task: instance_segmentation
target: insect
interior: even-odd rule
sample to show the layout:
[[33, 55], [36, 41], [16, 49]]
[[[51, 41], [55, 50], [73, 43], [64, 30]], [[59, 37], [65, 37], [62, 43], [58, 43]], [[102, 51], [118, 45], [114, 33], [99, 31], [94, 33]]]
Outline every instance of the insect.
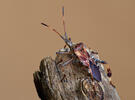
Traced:
[[[65, 27], [64, 12], [64, 7], [62, 7], [62, 13], [63, 21], [62, 19], [63, 23], [64, 31], [64, 36], [61, 35], [57, 30], [46, 24], [42, 23], [41, 24], [45, 26], [52, 31], [58, 34], [64, 41], [66, 45], [64, 46], [64, 50], [62, 50], [58, 52], [55, 53], [58, 54], [64, 54], [71, 55], [71, 59], [67, 60], [69, 61], [64, 62], [63, 66], [67, 65], [68, 64], [73, 62], [71, 61], [75, 61], [79, 60], [83, 66], [89, 67], [88, 68], [88, 73], [90, 74], [92, 82], [93, 82], [93, 86], [94, 84], [94, 80], [98, 80], [96, 81], [100, 82], [102, 81], [101, 76], [101, 72], [100, 74], [98, 63], [99, 65], [99, 63], [108, 65], [109, 64], [105, 61], [98, 59], [96, 56], [98, 53], [92, 50], [91, 51], [88, 47], [87, 48], [85, 44], [81, 42], [79, 43], [74, 43], [72, 42], [70, 37], [67, 36], [67, 33]], [[107, 75], [109, 78], [110, 83], [114, 88], [115, 86], [115, 84], [114, 86], [111, 80], [112, 73], [110, 68], [111, 67], [107, 66]], [[65, 47], [69, 46], [68, 47], [68, 48]]]

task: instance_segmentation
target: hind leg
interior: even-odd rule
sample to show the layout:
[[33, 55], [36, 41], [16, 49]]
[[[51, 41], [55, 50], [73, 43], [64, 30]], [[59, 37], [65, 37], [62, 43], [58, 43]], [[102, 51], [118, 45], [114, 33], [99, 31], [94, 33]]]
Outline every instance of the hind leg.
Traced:
[[109, 79], [110, 85], [112, 85], [115, 89], [115, 86], [112, 81], [111, 79], [112, 73], [111, 69], [110, 68], [110, 67], [106, 61], [100, 60], [95, 60], [99, 63], [104, 64], [107, 70], [107, 75]]
[[110, 85], [111, 85], [115, 88], [116, 87], [113, 83], [111, 79], [112, 76], [112, 72], [108, 64], [106, 62], [107, 74], [107, 75], [109, 79]]
[[110, 84], [115, 88], [116, 87], [113, 83], [111, 79], [112, 73], [110, 68], [108, 64], [107, 67], [107, 75], [109, 79]]

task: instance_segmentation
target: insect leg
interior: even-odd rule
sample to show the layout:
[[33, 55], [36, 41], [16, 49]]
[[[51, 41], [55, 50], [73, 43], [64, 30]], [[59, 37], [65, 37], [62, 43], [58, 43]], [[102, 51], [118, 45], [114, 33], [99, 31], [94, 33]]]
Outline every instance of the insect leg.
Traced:
[[73, 61], [73, 58], [70, 59], [64, 62], [60, 61], [62, 62], [58, 63], [58, 66], [65, 66], [69, 64]]
[[61, 80], [61, 83], [66, 77], [65, 73], [63, 77]]
[[106, 63], [107, 73], [107, 75], [109, 79], [110, 84], [115, 88], [115, 86], [112, 82], [111, 78], [112, 74], [112, 72], [109, 65]]
[[73, 61], [73, 58], [72, 58], [68, 60], [62, 64], [61, 65], [61, 66], [65, 66], [69, 64]]
[[55, 53], [58, 55], [58, 54], [62, 54], [69, 55], [73, 53], [69, 52], [59, 52], [61, 51]]

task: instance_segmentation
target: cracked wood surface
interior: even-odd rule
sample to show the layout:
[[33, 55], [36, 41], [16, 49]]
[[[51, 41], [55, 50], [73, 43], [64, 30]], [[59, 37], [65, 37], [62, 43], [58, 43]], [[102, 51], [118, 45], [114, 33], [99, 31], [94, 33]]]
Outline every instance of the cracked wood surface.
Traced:
[[[39, 97], [42, 100], [93, 100], [84, 95], [83, 95], [80, 84], [81, 80], [85, 78], [89, 78], [87, 71], [87, 68], [84, 67], [79, 64], [72, 64], [72, 63], [65, 66], [58, 65], [58, 61], [59, 63], [62, 58], [62, 62], [67, 60], [70, 58], [67, 56], [57, 56], [55, 60], [54, 61], [51, 57], [47, 57], [42, 60], [40, 64], [39, 71], [37, 71], [33, 74], [35, 86]], [[102, 85], [102, 87], [104, 94], [104, 99], [101, 100], [119, 100], [121, 100], [120, 99], [117, 92], [115, 88], [114, 88], [110, 85], [106, 74], [104, 70], [103, 65], [100, 65], [100, 70], [102, 77], [102, 82], [98, 83]], [[94, 100], [100, 100], [100, 99], [95, 98]]]

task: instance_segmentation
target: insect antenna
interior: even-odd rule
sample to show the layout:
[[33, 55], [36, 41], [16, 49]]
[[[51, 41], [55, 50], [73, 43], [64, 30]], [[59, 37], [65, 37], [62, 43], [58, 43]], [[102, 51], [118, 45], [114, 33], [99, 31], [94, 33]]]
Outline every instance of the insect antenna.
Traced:
[[71, 48], [72, 44], [73, 45], [71, 40], [72, 39], [68, 38], [65, 27], [64, 13], [64, 5], [62, 8], [62, 18], [63, 24], [65, 35], [65, 37], [64, 37], [55, 29], [48, 25], [44, 23], [40, 23], [49, 29], [50, 30], [58, 34], [65, 42], [68, 47]]
[[65, 41], [65, 38], [55, 29], [44, 23], [40, 23], [45, 26], [50, 30], [56, 33]]
[[68, 36], [67, 36], [65, 24], [67, 23], [65, 23], [64, 12], [64, 5], [62, 8], [62, 19], [64, 30], [66, 40], [67, 38], [68, 40]]

